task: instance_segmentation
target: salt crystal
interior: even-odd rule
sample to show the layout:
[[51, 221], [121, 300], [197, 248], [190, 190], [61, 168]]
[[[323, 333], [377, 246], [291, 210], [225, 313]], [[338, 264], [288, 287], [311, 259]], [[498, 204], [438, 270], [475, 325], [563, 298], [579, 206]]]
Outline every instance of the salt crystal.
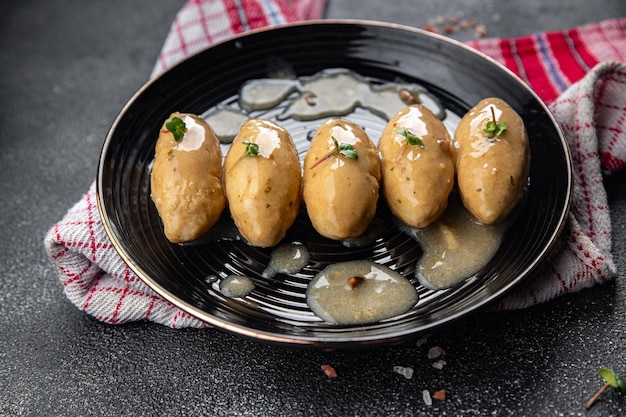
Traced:
[[428, 390], [423, 390], [422, 392], [423, 400], [426, 405], [431, 406], [432, 404], [432, 399]]
[[440, 370], [447, 364], [445, 360], [438, 360], [432, 364], [433, 367]]
[[440, 347], [438, 346], [434, 346], [429, 349], [428, 354], [428, 359], [435, 359], [445, 355], [445, 351]]
[[394, 366], [393, 369], [394, 372], [404, 376], [407, 379], [411, 379], [413, 375], [414, 371], [413, 368], [409, 367], [398, 366]]

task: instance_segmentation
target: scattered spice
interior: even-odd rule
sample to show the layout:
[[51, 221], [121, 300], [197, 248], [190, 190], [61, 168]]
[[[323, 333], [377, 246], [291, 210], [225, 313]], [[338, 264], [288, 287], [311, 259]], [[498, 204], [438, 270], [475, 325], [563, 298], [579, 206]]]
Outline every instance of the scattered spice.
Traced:
[[442, 32], [436, 27], [432, 24], [429, 23], [423, 28], [427, 31], [438, 34]]
[[434, 392], [432, 397], [436, 399], [441, 401], [445, 401], [446, 399], [446, 392], [445, 388]]
[[321, 368], [327, 377], [331, 378], [335, 378], [338, 376], [336, 370], [330, 365], [326, 364], [322, 364], [321, 367]]
[[[468, 20], [462, 17], [466, 14], [459, 9], [454, 15], [441, 16], [437, 16], [429, 20], [423, 29], [430, 32], [439, 34], [443, 33], [449, 35], [459, 32], [466, 32], [469, 30], [474, 30], [474, 37], [480, 38], [488, 35], [487, 26], [483, 23], [479, 23], [476, 19]], [[482, 17], [482, 20], [497, 24], [502, 20], [500, 13], [496, 12], [493, 5], [486, 5], [482, 8], [473, 8], [469, 14], [475, 18]], [[436, 14], [436, 6], [430, 6], [428, 10], [430, 14]]]
[[477, 25], [474, 32], [476, 37], [485, 37], [487, 34], [487, 30], [485, 26], [486, 25], [480, 24], [478, 25]]
[[306, 104], [310, 106], [314, 106], [317, 105], [317, 96], [313, 93], [309, 92], [305, 92], [307, 93], [303, 94], [303, 98]]
[[354, 276], [349, 278], [348, 279], [348, 284], [353, 291], [356, 287], [358, 287], [363, 281], [364, 283], [365, 279], [366, 278], [358, 276]]

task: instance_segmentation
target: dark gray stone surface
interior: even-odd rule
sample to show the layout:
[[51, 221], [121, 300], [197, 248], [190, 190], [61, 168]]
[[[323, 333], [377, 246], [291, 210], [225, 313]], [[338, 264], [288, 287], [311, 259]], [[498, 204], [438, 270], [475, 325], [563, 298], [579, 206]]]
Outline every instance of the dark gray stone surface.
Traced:
[[[3, 237], [0, 241], [0, 415], [253, 415], [257, 416], [370, 415], [538, 416], [553, 415], [620, 416], [626, 408], [626, 396], [611, 389], [588, 413], [583, 404], [602, 383], [596, 369], [607, 365], [626, 375], [626, 285], [623, 278], [626, 264], [626, 172], [606, 180], [612, 213], [615, 260], [620, 272], [618, 280], [523, 311], [478, 314], [431, 338], [423, 345], [410, 344], [371, 351], [328, 353], [268, 346], [214, 330], [174, 330], [148, 323], [114, 326], [102, 324], [78, 311], [66, 299], [43, 248], [43, 235], [80, 198], [94, 178], [100, 147], [109, 126], [126, 101], [147, 80], [176, 11], [185, 3], [181, 0], [86, 1], [52, 0], [25, 0], [4, 4], [0, 19], [0, 229]], [[472, 15], [483, 22], [489, 36], [519, 36], [535, 31], [563, 28], [626, 14], [623, 0], [498, 2], [466, 1], [386, 1], [330, 0], [326, 16], [385, 20], [422, 27], [444, 15]], [[427, 357], [428, 348], [438, 345], [446, 351], [446, 366], [439, 371]], [[447, 389], [449, 399], [426, 406], [422, 399], [422, 390]], [[416, 372], [411, 380], [393, 372], [393, 366], [411, 366]], [[319, 368], [324, 363], [334, 365], [340, 377], [329, 380]], [[461, 40], [474, 35], [468, 31], [453, 35]]]

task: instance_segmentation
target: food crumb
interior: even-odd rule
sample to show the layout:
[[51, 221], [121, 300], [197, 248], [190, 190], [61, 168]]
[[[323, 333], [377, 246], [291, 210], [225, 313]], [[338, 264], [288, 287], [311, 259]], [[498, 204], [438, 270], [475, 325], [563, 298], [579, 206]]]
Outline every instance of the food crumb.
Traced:
[[436, 399], [441, 401], [445, 401], [446, 399], [446, 392], [445, 388], [434, 392], [432, 397]]
[[448, 363], [444, 360], [437, 360], [431, 365], [435, 368], [440, 370]]
[[426, 338], [420, 338], [418, 341], [417, 339], [416, 346], [419, 347], [425, 344], [425, 342], [426, 344], [428, 339]]
[[398, 366], [394, 366], [393, 369], [394, 372], [404, 376], [407, 379], [411, 379], [413, 375], [414, 371], [413, 368], [409, 367]]
[[441, 347], [437, 346], [432, 346], [429, 350], [427, 355], [429, 360], [430, 359], [436, 359], [442, 356], [445, 356], [445, 352]]
[[423, 400], [426, 405], [432, 405], [432, 399], [428, 390], [423, 390], [422, 392]]
[[327, 377], [331, 378], [335, 378], [338, 376], [336, 370], [330, 365], [326, 364], [322, 364], [321, 367], [321, 368]]

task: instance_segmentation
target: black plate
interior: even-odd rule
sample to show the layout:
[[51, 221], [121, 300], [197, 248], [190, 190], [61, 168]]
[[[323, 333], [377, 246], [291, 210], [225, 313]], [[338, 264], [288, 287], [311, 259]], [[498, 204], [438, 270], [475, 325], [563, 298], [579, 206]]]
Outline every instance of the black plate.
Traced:
[[[107, 232], [120, 255], [147, 285], [183, 310], [215, 326], [244, 336], [277, 343], [332, 348], [367, 346], [394, 343], [434, 331], [495, 301], [529, 275], [547, 254], [562, 229], [569, 205], [571, 189], [571, 162], [567, 145], [553, 116], [532, 90], [505, 68], [460, 43], [416, 29], [374, 22], [322, 21], [280, 27], [252, 32], [216, 45], [193, 56], [146, 84], [126, 105], [114, 123], [104, 143], [98, 170], [97, 188], [99, 209]], [[301, 273], [268, 279], [259, 276], [269, 261], [270, 250], [253, 248], [240, 241], [225, 241], [190, 246], [172, 245], [165, 239], [160, 221], [149, 194], [150, 168], [160, 125], [174, 111], [205, 114], [219, 103], [236, 101], [238, 91], [246, 80], [270, 77], [276, 71], [288, 71], [297, 76], [309, 76], [323, 69], [340, 67], [352, 70], [374, 81], [402, 81], [420, 83], [440, 99], [450, 116], [447, 126], [484, 97], [497, 96], [508, 102], [524, 119], [530, 138], [532, 158], [530, 187], [525, 204], [494, 259], [480, 272], [452, 290], [432, 291], [419, 285], [412, 274], [422, 249], [409, 237], [397, 230], [381, 210], [385, 226], [373, 246], [354, 250], [316, 235], [305, 216], [300, 216], [286, 239], [306, 243], [313, 259]], [[322, 323], [307, 307], [305, 297], [307, 283], [315, 273], [329, 263], [364, 257], [385, 264], [402, 273], [414, 282], [422, 299], [413, 309], [403, 315], [374, 324], [355, 326], [339, 326]], [[225, 298], [207, 276], [225, 277], [229, 273], [248, 275], [255, 281], [256, 291], [242, 299]], [[306, 149], [308, 131], [315, 130], [321, 121], [301, 122], [290, 119], [279, 123], [290, 131], [302, 152]], [[362, 125], [372, 138], [378, 138], [385, 121], [361, 110], [347, 117]], [[271, 111], [260, 116], [272, 117]]]

